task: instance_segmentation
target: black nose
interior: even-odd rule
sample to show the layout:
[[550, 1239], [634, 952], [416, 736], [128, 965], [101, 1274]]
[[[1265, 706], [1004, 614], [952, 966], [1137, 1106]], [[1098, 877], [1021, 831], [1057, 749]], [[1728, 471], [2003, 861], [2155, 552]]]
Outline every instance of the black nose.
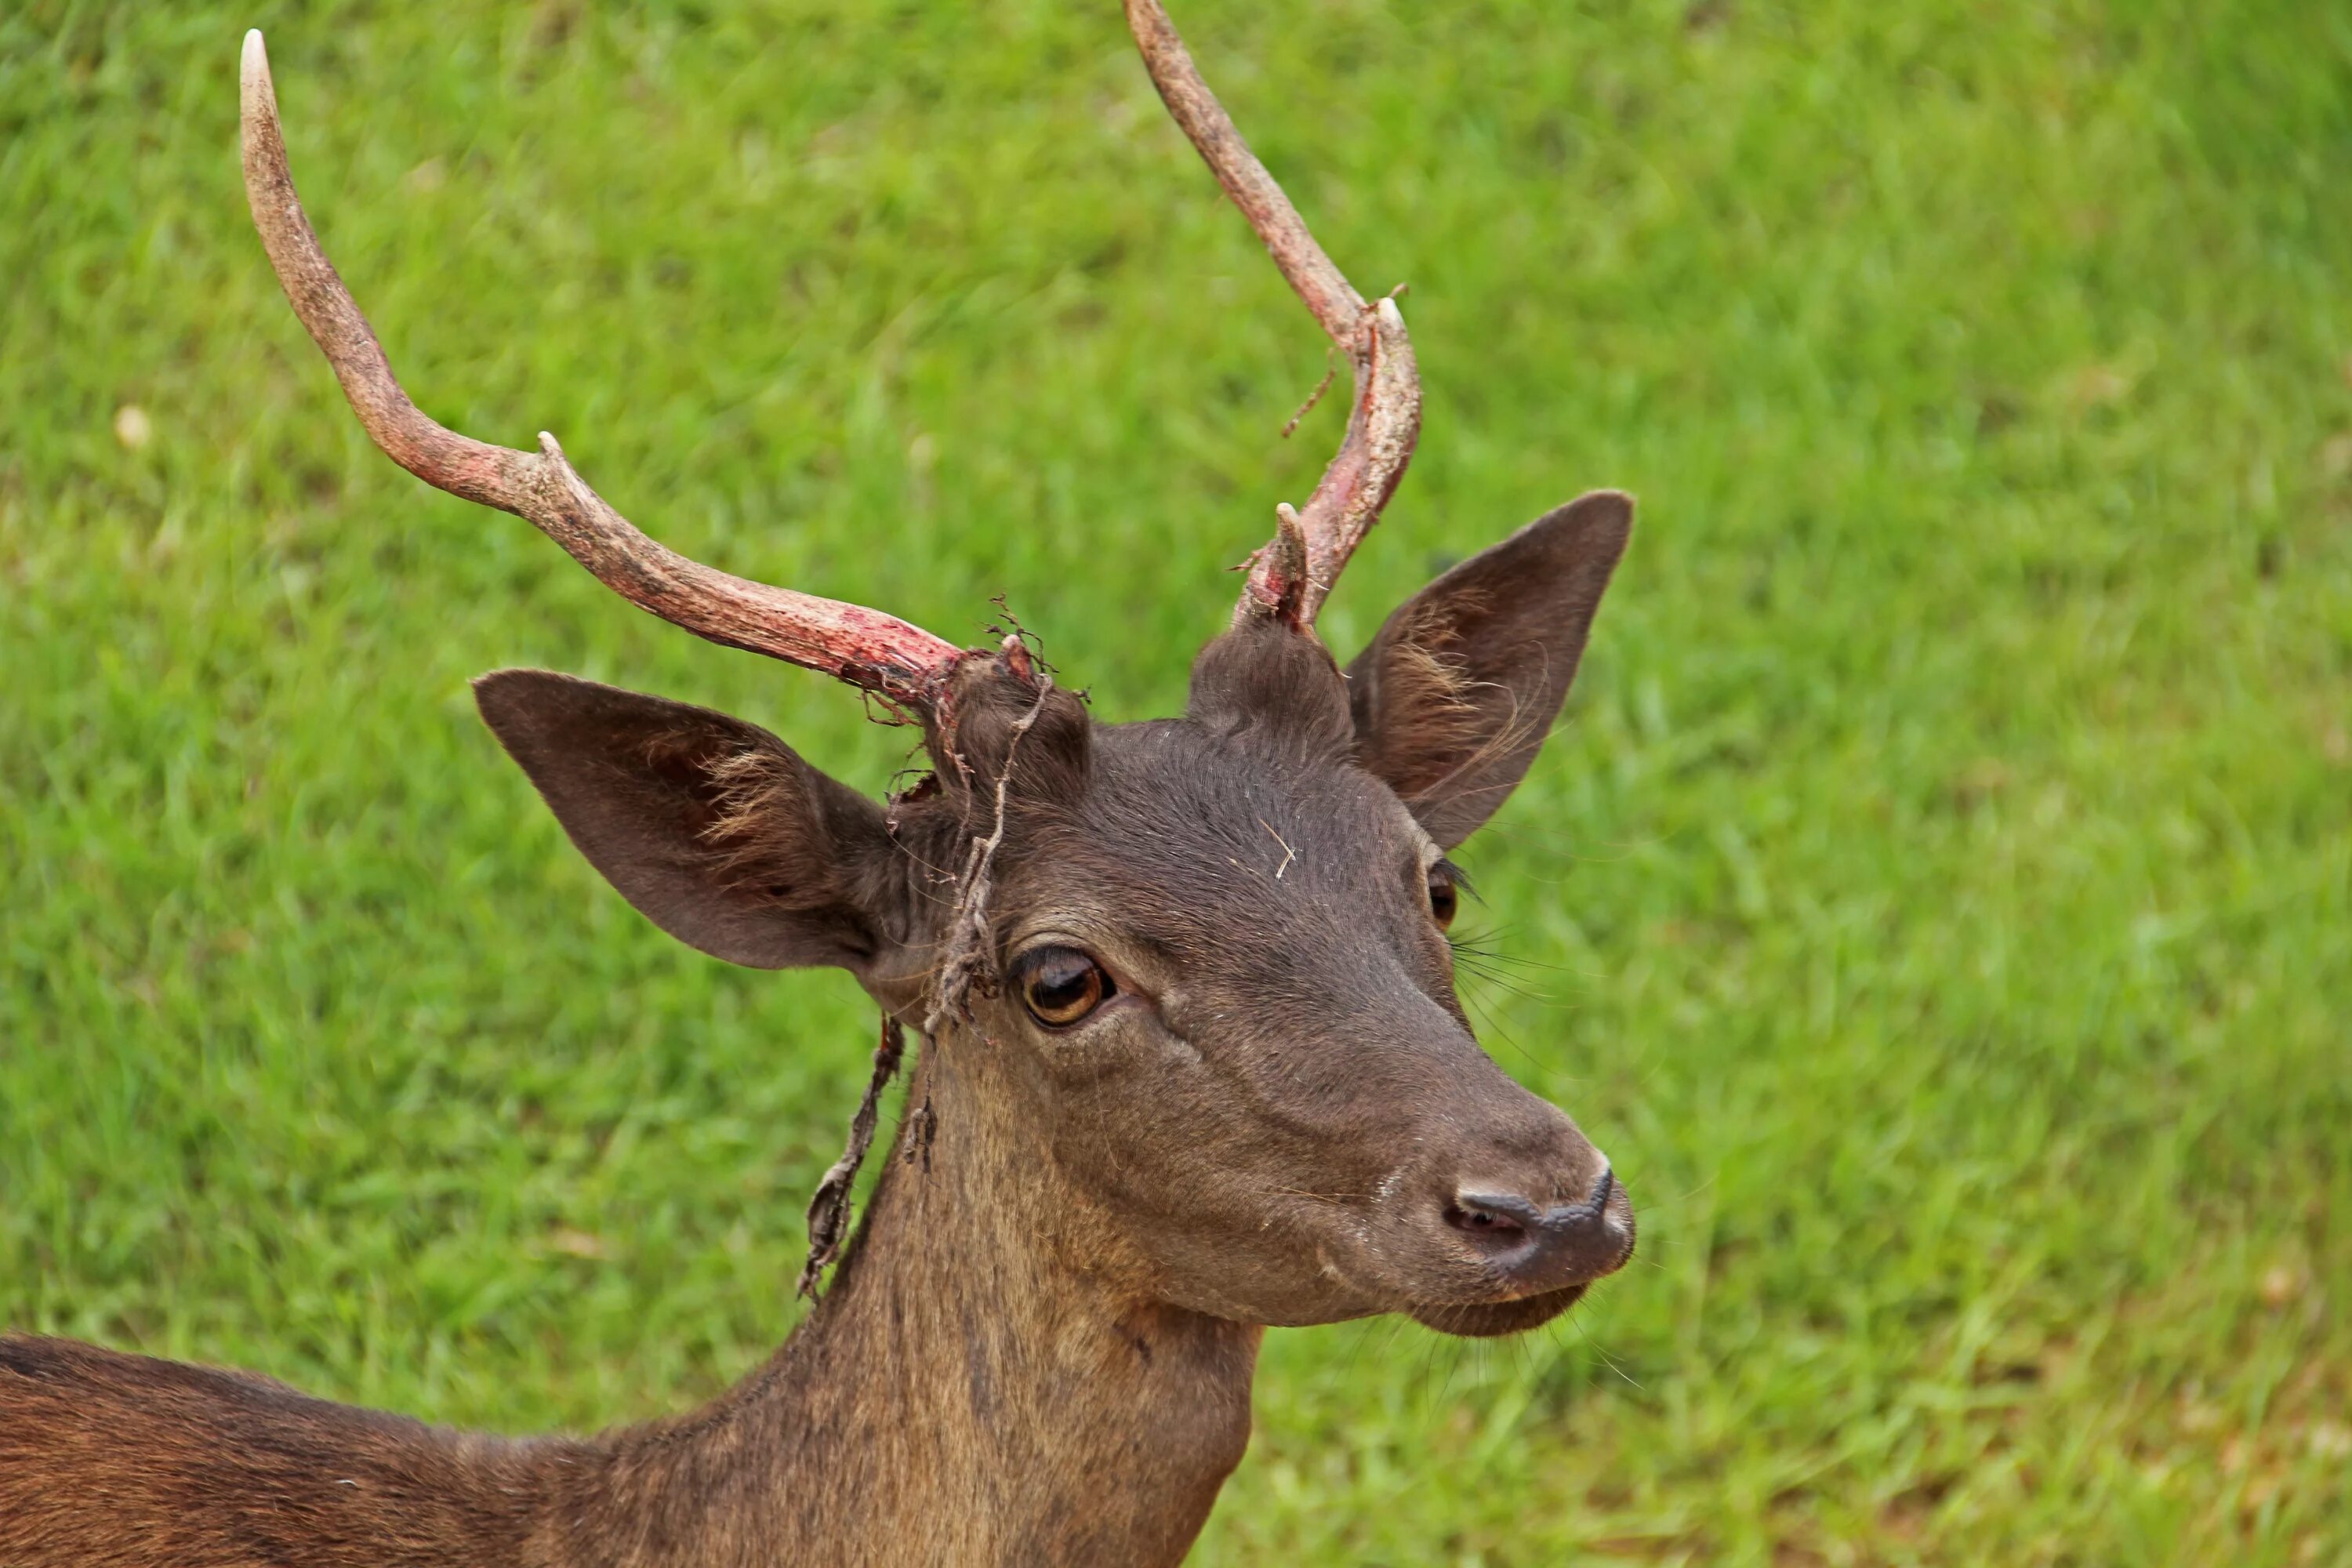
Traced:
[[1622, 1211], [1627, 1209], [1611, 1171], [1604, 1167], [1589, 1195], [1580, 1202], [1545, 1207], [1518, 1194], [1459, 1190], [1444, 1215], [1449, 1225], [1471, 1237], [1491, 1268], [1531, 1290], [1552, 1289], [1601, 1278], [1621, 1267], [1632, 1251], [1633, 1229]]

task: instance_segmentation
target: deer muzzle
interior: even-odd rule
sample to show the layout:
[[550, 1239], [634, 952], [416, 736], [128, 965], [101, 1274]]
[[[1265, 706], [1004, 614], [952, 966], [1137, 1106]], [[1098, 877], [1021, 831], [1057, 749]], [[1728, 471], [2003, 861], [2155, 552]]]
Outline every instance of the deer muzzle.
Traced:
[[1636, 1228], [1631, 1199], [1610, 1163], [1565, 1113], [1488, 1068], [1464, 1075], [1480, 1091], [1474, 1096], [1442, 1096], [1418, 1138], [1423, 1153], [1388, 1180], [1369, 1233], [1391, 1277], [1409, 1298], [1412, 1316], [1448, 1332], [1478, 1335], [1513, 1332], [1547, 1321], [1574, 1303], [1591, 1284], [1622, 1268], [1635, 1250]]
[[1468, 1238], [1495, 1277], [1519, 1298], [1589, 1283], [1620, 1268], [1632, 1255], [1634, 1235], [1630, 1203], [1606, 1163], [1585, 1197], [1567, 1204], [1544, 1205], [1520, 1193], [1482, 1182], [1461, 1184], [1444, 1212], [1444, 1223]]

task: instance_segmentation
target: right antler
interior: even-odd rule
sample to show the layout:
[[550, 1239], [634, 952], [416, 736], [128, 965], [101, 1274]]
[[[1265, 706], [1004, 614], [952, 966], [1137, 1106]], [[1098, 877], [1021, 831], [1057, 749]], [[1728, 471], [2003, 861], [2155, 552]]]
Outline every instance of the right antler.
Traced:
[[934, 711], [963, 651], [929, 632], [876, 610], [740, 579], [682, 557], [640, 532], [592, 489], [571, 467], [552, 436], [541, 432], [536, 455], [485, 444], [447, 430], [419, 411], [400, 386], [375, 336], [319, 245], [290, 178], [262, 35], [255, 29], [245, 39], [241, 73], [244, 171], [252, 214], [273, 267], [298, 315], [330, 362], [363, 426], [378, 447], [414, 475], [454, 495], [522, 516], [560, 544], [603, 583], [635, 605], [704, 638], [830, 674], [882, 698], [895, 715]]
[[1339, 573], [1378, 517], [1410, 460], [1419, 430], [1421, 394], [1413, 352], [1393, 297], [1367, 304], [1323, 251], [1286, 195], [1251, 151], [1202, 77], [1159, 0], [1125, 0], [1128, 21], [1164, 103], [1334, 343], [1349, 356], [1356, 395], [1343, 443], [1302, 510], [1280, 504], [1276, 537], [1255, 556], [1235, 621], [1255, 615], [1276, 616], [1300, 630], [1308, 629]]

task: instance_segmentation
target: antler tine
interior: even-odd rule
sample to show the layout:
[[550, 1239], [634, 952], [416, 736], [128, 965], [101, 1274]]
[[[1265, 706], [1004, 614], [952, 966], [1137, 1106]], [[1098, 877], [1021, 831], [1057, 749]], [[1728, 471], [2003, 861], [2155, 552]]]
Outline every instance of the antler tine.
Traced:
[[1288, 281], [1350, 363], [1355, 396], [1344, 441], [1302, 510], [1281, 507], [1276, 539], [1255, 554], [1234, 620], [1274, 615], [1302, 630], [1309, 628], [1338, 575], [1386, 503], [1412, 457], [1419, 428], [1421, 396], [1416, 363], [1402, 316], [1391, 297], [1367, 305], [1318, 245], [1291, 202], [1249, 148], [1203, 79], [1159, 0], [1125, 0], [1127, 16], [1152, 79], [1166, 106], [1256, 233]]
[[822, 671], [878, 695], [893, 708], [932, 709], [963, 651], [929, 632], [877, 611], [739, 578], [679, 555], [638, 531], [592, 489], [569, 464], [551, 434], [541, 433], [537, 454], [488, 445], [450, 431], [419, 411], [401, 387], [377, 339], [318, 242], [291, 180], [262, 35], [254, 29], [244, 39], [241, 75], [244, 176], [253, 216], [274, 269], [297, 314], [331, 363], [355, 413], [375, 444], [410, 473], [454, 495], [524, 517], [561, 545], [601, 582], [640, 608], [709, 640]]

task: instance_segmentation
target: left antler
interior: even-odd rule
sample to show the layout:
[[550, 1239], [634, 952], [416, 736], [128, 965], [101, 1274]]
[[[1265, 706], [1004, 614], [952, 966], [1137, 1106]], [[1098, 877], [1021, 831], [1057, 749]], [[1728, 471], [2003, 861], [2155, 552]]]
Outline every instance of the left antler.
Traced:
[[522, 516], [559, 543], [604, 584], [637, 606], [707, 639], [816, 669], [877, 695], [892, 707], [934, 713], [964, 650], [913, 625], [870, 608], [755, 583], [708, 567], [670, 551], [635, 528], [580, 479], [551, 436], [541, 432], [536, 454], [486, 444], [448, 430], [418, 410], [401, 387], [378, 341], [318, 242], [291, 182], [263, 38], [257, 29], [247, 35], [242, 59], [243, 163], [249, 204], [268, 258], [296, 312], [331, 363], [362, 425], [378, 447], [414, 475], [454, 495]]
[[1202, 79], [1159, 0], [1125, 0], [1128, 19], [1152, 79], [1172, 116], [1250, 223], [1287, 280], [1350, 363], [1355, 396], [1343, 443], [1303, 509], [1279, 505], [1276, 537], [1255, 556], [1235, 619], [1274, 615], [1302, 630], [1309, 628], [1341, 569], [1379, 516], [1410, 460], [1419, 431], [1421, 397], [1417, 368], [1402, 315], [1391, 297], [1367, 304], [1318, 244], [1291, 202], [1249, 148]]

